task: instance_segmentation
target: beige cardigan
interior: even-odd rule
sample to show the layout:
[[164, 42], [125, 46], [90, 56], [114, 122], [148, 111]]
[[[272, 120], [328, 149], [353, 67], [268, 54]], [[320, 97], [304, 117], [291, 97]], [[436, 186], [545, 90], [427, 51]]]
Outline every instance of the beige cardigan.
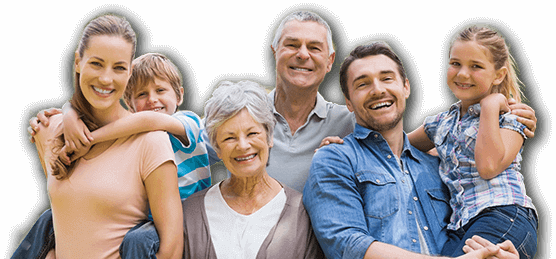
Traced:
[[[258, 251], [256, 259], [269, 258], [286, 258], [290, 259], [297, 258], [324, 258], [323, 253], [314, 235], [309, 218], [302, 203], [302, 195], [298, 192], [286, 186], [283, 186], [287, 198], [284, 208], [277, 223], [271, 230]], [[206, 189], [192, 195], [186, 199], [182, 201], [184, 216], [184, 231], [185, 243], [184, 258], [217, 258], [211, 239], [209, 226], [204, 205], [204, 198], [208, 189]]]

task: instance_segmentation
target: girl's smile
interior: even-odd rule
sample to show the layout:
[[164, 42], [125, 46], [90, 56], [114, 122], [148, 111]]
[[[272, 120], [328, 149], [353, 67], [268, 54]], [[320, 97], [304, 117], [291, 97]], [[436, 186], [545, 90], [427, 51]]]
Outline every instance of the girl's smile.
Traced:
[[462, 101], [462, 111], [466, 111], [468, 107], [478, 102], [492, 92], [492, 87], [501, 83], [506, 74], [506, 68], [495, 69], [491, 56], [487, 50], [473, 41], [455, 41], [451, 49], [450, 54], [449, 66], [447, 72], [447, 83], [451, 90], [458, 99]]

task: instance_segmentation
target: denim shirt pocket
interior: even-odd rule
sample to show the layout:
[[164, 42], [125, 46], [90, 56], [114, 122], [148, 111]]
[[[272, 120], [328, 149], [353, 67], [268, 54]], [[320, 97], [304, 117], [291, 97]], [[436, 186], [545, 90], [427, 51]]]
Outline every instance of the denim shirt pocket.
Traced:
[[399, 193], [397, 189], [396, 182], [393, 176], [386, 172], [365, 170], [356, 172], [356, 176], [364, 204], [364, 211], [366, 216], [374, 218], [381, 219], [392, 215], [399, 210]]
[[[428, 189], [426, 191], [429, 197], [432, 208], [436, 216], [440, 228], [444, 228], [449, 224], [452, 211], [449, 202], [450, 196], [442, 189]], [[425, 214], [430, 213], [430, 212], [425, 211]]]

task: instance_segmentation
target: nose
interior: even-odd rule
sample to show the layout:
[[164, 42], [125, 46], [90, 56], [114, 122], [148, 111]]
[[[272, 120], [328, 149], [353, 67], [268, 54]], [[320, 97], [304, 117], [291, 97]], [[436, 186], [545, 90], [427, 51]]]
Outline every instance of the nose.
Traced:
[[157, 102], [158, 100], [158, 99], [156, 95], [152, 93], [148, 93], [147, 102], [151, 104], [153, 104]]
[[110, 69], [105, 69], [99, 77], [99, 80], [102, 85], [108, 85], [112, 84], [113, 80], [113, 75]]
[[243, 136], [242, 136], [238, 138], [237, 147], [238, 150], [247, 150], [250, 146], [249, 142], [247, 138]]
[[463, 78], [469, 78], [469, 71], [467, 67], [463, 66], [458, 70], [457, 76]]
[[307, 48], [307, 46], [303, 45], [298, 49], [297, 56], [297, 58], [303, 60], [305, 60], [309, 58], [309, 52]]
[[374, 97], [381, 97], [385, 94], [386, 90], [386, 89], [381, 81], [377, 79], [373, 84], [373, 86], [370, 91], [369, 94]]

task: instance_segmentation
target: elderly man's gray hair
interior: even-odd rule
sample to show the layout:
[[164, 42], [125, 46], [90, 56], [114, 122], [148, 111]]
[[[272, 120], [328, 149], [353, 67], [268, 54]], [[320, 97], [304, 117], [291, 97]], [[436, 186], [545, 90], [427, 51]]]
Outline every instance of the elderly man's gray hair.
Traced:
[[228, 81], [222, 81], [214, 91], [212, 97], [206, 102], [205, 109], [205, 125], [210, 143], [217, 153], [220, 151], [216, 141], [216, 133], [218, 127], [241, 111], [242, 109], [246, 108], [255, 121], [262, 124], [266, 131], [267, 136], [267, 140], [270, 144], [273, 134], [274, 128], [276, 121], [273, 112], [273, 106], [267, 92], [257, 83], [250, 81], [242, 81], [235, 83]]
[[272, 44], [273, 49], [276, 50], [279, 42], [282, 35], [282, 32], [286, 23], [295, 19], [296, 20], [302, 22], [309, 21], [313, 21], [318, 23], [322, 25], [326, 28], [327, 32], [327, 43], [329, 51], [329, 55], [331, 55], [335, 52], [332, 40], [332, 33], [328, 23], [317, 14], [312, 12], [306, 11], [299, 11], [292, 13], [282, 20], [279, 26], [276, 31]]

